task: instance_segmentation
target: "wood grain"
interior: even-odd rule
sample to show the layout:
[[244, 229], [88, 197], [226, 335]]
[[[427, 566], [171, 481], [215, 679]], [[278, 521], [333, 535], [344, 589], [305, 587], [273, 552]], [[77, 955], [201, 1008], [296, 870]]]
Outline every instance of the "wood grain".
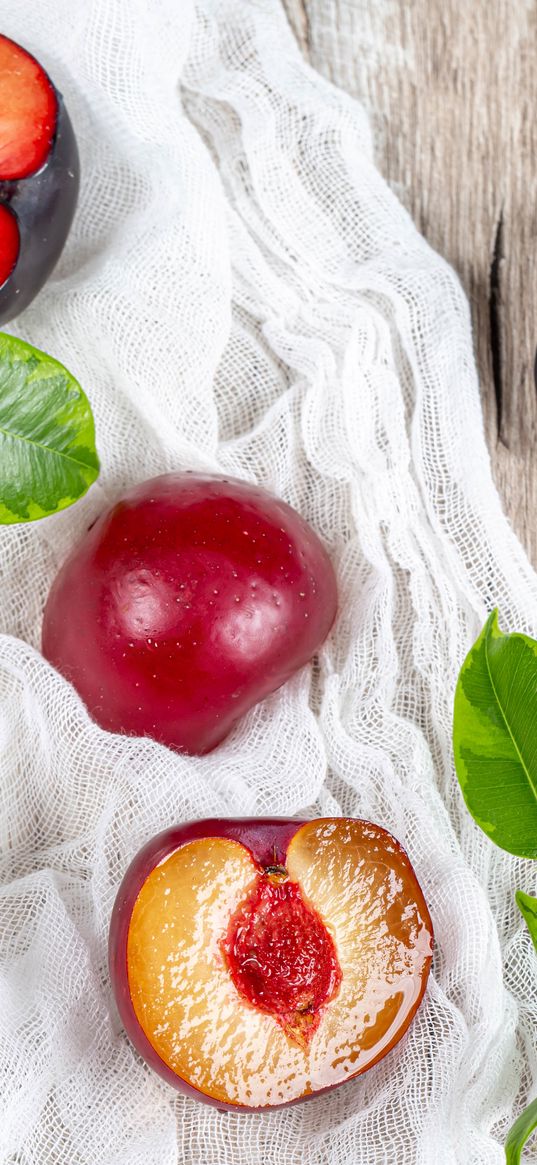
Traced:
[[359, 98], [367, 109], [374, 129], [377, 165], [429, 241], [457, 270], [471, 303], [485, 425], [493, 471], [506, 511], [533, 564], [537, 566], [537, 398], [534, 373], [537, 332], [537, 0], [342, 0], [284, 0], [291, 25], [307, 58], [316, 69]]

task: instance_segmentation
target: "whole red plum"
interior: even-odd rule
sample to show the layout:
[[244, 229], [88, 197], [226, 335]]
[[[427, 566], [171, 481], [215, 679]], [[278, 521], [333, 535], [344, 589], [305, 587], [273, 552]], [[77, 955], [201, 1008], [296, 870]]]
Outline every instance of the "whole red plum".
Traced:
[[329, 631], [336, 614], [337, 596], [334, 569], [316, 533], [293, 508], [261, 488], [240, 480], [185, 472], [162, 475], [133, 488], [96, 521], [61, 569], [51, 589], [43, 616], [43, 654], [76, 688], [96, 722], [112, 732], [149, 736], [178, 750], [196, 754], [207, 753], [225, 738], [239, 718], [253, 705], [280, 686], [311, 658]]

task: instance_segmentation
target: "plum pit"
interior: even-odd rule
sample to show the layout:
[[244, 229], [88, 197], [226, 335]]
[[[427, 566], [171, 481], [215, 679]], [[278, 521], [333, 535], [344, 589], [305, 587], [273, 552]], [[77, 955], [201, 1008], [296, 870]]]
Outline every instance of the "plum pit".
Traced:
[[324, 1007], [336, 995], [342, 977], [334, 941], [319, 914], [306, 902], [297, 883], [290, 880], [284, 867], [266, 869], [258, 878], [252, 889], [232, 916], [221, 947], [236, 989], [251, 1004], [270, 1015], [279, 1023], [289, 1038], [306, 1048], [319, 1025]]

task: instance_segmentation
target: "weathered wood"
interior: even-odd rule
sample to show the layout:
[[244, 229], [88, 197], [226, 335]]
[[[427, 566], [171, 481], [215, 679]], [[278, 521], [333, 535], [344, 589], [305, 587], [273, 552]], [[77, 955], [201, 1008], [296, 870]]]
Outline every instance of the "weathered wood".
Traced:
[[318, 70], [362, 100], [374, 126], [377, 164], [430, 243], [455, 267], [470, 298], [487, 438], [495, 477], [507, 514], [533, 561], [537, 565], [537, 400], [534, 372], [537, 337], [537, 0], [312, 0], [285, 0], [289, 20], [309, 61]]

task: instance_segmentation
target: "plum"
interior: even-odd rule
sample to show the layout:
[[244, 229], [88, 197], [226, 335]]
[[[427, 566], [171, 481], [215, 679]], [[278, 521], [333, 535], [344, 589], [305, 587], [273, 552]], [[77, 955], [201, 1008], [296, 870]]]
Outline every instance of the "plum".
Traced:
[[216, 819], [186, 823], [157, 835], [133, 860], [118, 891], [110, 927], [109, 962], [112, 985], [121, 1020], [133, 1044], [149, 1065], [175, 1088], [202, 1101], [236, 1112], [277, 1107], [318, 1095], [368, 1070], [391, 1050], [405, 1034], [423, 998], [431, 965], [433, 930], [426, 902], [408, 857], [399, 842], [381, 826], [350, 818], [326, 818], [306, 822], [286, 819]]
[[202, 755], [220, 743], [246, 710], [281, 685], [312, 657], [330, 630], [336, 614], [337, 596], [334, 569], [316, 533], [295, 510], [263, 489], [243, 481], [184, 472], [164, 475], [135, 487], [96, 521], [65, 563], [51, 589], [44, 612], [42, 644], [44, 656], [73, 683], [97, 722], [110, 731], [149, 736], [179, 750]]
[[55, 266], [67, 238], [75, 210], [79, 185], [79, 159], [75, 135], [62, 98], [41, 66], [26, 50], [5, 36], [0, 35], [0, 326], [25, 308], [40, 290]]

